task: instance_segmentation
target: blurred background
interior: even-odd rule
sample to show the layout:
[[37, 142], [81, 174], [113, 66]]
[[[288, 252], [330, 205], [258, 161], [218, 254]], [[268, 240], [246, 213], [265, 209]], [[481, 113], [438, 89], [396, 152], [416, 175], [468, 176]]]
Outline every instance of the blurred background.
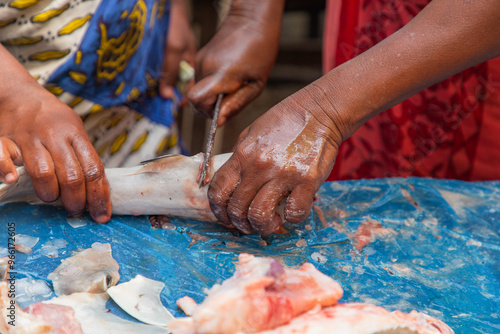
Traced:
[[[321, 76], [321, 58], [325, 0], [287, 0], [286, 4], [280, 43], [280, 48], [276, 63], [270, 76], [266, 87], [261, 95], [241, 112], [218, 130], [214, 147], [214, 154], [230, 152], [240, 133], [256, 119], [274, 105], [293, 93]], [[215, 33], [218, 26], [223, 20], [229, 8], [231, 0], [186, 0], [189, 7], [192, 25], [199, 48], [203, 47]], [[204, 151], [205, 143], [210, 123], [205, 117], [194, 114], [187, 105], [179, 115], [181, 134], [185, 147], [193, 154]]]

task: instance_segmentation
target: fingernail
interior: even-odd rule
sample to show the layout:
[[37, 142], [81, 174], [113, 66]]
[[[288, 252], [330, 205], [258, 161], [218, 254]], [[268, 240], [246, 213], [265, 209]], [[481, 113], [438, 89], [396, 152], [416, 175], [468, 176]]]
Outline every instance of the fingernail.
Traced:
[[97, 215], [94, 219], [95, 222], [102, 224], [106, 223], [110, 220], [110, 216], [107, 214], [99, 214], [101, 215]]
[[68, 211], [68, 217], [71, 218], [79, 218], [83, 216], [85, 212], [86, 211], [80, 211], [76, 212], [70, 213]]
[[15, 181], [16, 179], [13, 173], [8, 173], [5, 177], [5, 182], [7, 183], [11, 183]]

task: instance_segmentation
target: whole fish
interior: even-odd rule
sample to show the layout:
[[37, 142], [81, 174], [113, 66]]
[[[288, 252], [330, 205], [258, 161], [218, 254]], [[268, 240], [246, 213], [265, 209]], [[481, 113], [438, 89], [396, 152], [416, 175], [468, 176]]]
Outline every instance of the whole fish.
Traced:
[[[201, 165], [205, 154], [201, 153], [190, 157], [178, 155], [155, 159], [139, 166], [127, 168], [110, 168], [105, 170], [106, 175], [109, 182], [111, 191], [112, 213], [118, 215], [162, 215], [193, 219], [203, 221], [216, 221], [215, 216], [211, 212], [207, 197], [207, 186], [199, 187], [198, 182], [201, 172]], [[18, 167], [18, 179], [12, 184], [0, 184], [0, 204], [12, 202], [27, 202], [33, 204], [46, 204], [36, 196], [29, 176], [24, 167]], [[203, 185], [208, 184], [214, 173], [227, 161], [231, 154], [214, 155], [211, 159]], [[60, 201], [51, 204], [61, 205]]]

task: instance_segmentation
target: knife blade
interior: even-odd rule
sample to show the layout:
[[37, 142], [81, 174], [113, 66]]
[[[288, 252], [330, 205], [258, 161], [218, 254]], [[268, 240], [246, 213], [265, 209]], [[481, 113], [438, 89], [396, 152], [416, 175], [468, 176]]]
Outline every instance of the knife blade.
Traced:
[[205, 179], [210, 159], [214, 144], [215, 137], [220, 110], [221, 103], [222, 101], [223, 95], [222, 93], [218, 95], [213, 114], [210, 130], [207, 139], [205, 154], [200, 177], [198, 184], [200, 189], [203, 185], [204, 179]]

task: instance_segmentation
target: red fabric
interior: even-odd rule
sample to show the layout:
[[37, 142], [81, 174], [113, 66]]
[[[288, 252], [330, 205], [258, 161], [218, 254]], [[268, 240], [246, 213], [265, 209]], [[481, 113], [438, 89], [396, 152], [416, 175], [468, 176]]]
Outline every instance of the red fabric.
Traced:
[[[500, 57], [471, 68], [425, 90], [370, 120], [341, 145], [334, 169], [328, 180], [386, 177], [393, 176], [423, 176], [469, 180], [483, 180], [500, 179]], [[431, 0], [329, 0], [327, 7], [325, 33], [324, 68], [329, 70], [365, 51], [405, 25], [428, 4]]]

